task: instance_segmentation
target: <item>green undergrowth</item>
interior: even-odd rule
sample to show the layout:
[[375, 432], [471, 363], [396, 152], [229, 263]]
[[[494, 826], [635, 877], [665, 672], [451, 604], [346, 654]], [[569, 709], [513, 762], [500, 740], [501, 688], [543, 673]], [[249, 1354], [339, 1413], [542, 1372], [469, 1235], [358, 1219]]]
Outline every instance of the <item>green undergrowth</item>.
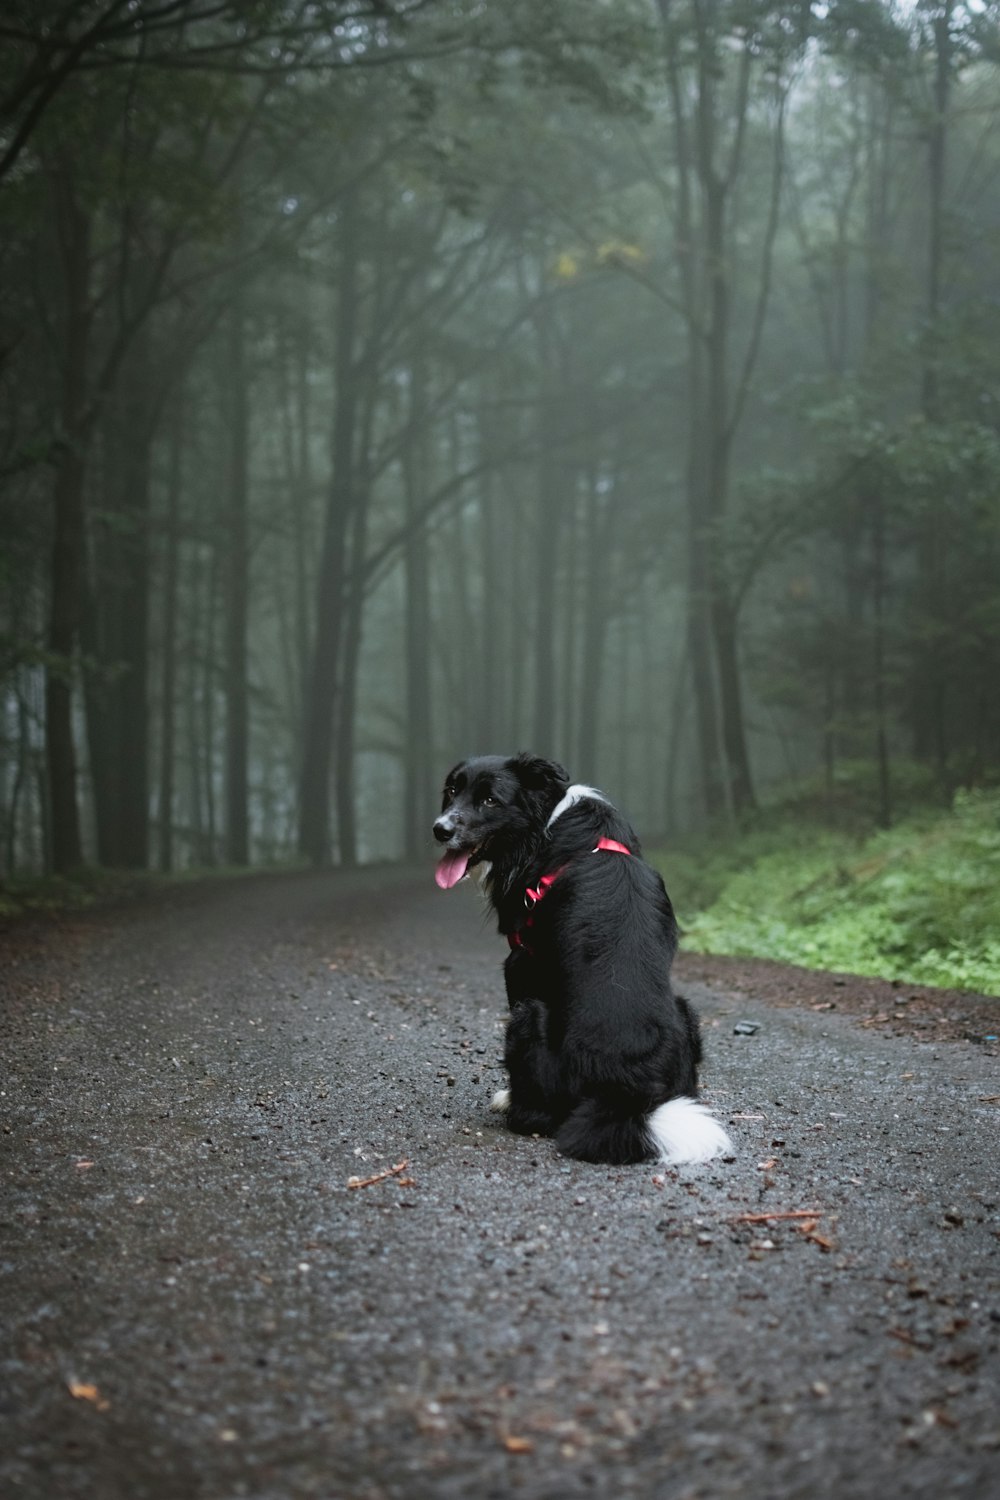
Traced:
[[686, 948], [705, 953], [757, 956], [802, 965], [1000, 995], [1000, 791], [958, 792], [951, 807], [913, 810], [888, 831], [863, 831], [854, 820], [821, 818], [800, 801], [775, 810], [748, 833], [654, 856], [675, 902]]

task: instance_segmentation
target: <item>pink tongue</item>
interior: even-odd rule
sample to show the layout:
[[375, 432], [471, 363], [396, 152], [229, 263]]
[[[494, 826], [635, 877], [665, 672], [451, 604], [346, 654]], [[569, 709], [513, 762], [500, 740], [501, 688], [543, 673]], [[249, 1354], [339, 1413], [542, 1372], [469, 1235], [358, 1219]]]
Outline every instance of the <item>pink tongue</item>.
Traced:
[[446, 852], [442, 857], [435, 871], [435, 879], [438, 886], [444, 890], [450, 889], [462, 879], [466, 872], [470, 857], [470, 853], [456, 852]]

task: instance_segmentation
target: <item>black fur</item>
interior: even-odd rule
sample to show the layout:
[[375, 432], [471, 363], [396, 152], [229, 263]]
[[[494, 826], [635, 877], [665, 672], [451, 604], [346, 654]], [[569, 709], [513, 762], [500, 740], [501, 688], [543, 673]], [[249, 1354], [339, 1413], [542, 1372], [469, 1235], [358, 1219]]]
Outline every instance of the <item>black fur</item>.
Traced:
[[[701, 1048], [698, 1020], [688, 1003], [671, 991], [670, 970], [678, 939], [674, 914], [660, 875], [642, 860], [636, 833], [610, 803], [583, 795], [547, 826], [570, 781], [561, 765], [530, 755], [476, 757], [457, 764], [446, 779], [442, 810], [434, 829], [452, 873], [439, 883], [453, 883], [467, 853], [471, 867], [489, 862], [483, 885], [503, 933], [513, 945], [504, 967], [510, 1014], [504, 1055], [511, 1085], [506, 1120], [512, 1131], [553, 1136], [559, 1149], [571, 1157], [594, 1162], [626, 1163], [652, 1159], [657, 1153], [646, 1123], [651, 1112], [670, 1099], [696, 1095]], [[554, 871], [559, 873], [533, 907], [525, 893]], [[593, 850], [602, 835], [626, 845], [632, 854]]]

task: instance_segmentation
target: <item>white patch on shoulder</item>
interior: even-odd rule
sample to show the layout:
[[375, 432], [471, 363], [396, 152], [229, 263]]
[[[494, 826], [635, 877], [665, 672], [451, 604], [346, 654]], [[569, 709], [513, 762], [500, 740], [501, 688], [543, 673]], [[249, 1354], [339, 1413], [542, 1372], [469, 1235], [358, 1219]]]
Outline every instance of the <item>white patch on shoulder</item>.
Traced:
[[491, 1110], [498, 1113], [503, 1113], [508, 1110], [510, 1103], [510, 1090], [505, 1088], [496, 1091], [492, 1097], [490, 1105]]
[[545, 827], [550, 827], [564, 813], [581, 800], [595, 800], [606, 803], [608, 799], [602, 792], [595, 788], [584, 784], [572, 784], [567, 790], [560, 802], [555, 807]]

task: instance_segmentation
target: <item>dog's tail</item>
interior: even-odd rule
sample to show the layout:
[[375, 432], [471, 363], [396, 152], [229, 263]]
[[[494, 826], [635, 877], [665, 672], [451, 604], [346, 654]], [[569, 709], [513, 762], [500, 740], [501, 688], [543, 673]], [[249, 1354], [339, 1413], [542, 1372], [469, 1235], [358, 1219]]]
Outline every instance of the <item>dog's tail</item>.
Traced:
[[708, 1107], [689, 1097], [678, 1097], [661, 1105], [646, 1117], [645, 1124], [652, 1147], [659, 1161], [665, 1165], [702, 1163], [732, 1152], [732, 1144], [727, 1133]]
[[565, 1155], [584, 1161], [617, 1165], [654, 1161], [667, 1165], [702, 1163], [730, 1152], [732, 1148], [728, 1135], [709, 1109], [690, 1098], [682, 1097], [668, 1101], [647, 1115], [624, 1116], [596, 1100], [586, 1099], [577, 1106], [559, 1128], [555, 1137], [557, 1147]]

